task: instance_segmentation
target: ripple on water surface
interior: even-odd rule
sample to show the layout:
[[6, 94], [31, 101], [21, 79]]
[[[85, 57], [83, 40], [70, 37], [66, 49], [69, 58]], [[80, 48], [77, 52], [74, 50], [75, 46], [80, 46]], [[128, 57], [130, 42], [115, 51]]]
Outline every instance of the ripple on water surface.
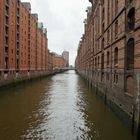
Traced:
[[130, 133], [108, 108], [97, 98], [94, 96], [93, 92], [89, 91], [82, 79], [73, 71], [67, 71], [67, 72], [50, 77], [45, 79], [21, 86], [22, 87], [17, 87], [12, 90], [2, 92], [0, 98], [0, 135], [0, 139], [5, 140], [17, 140], [21, 139], [25, 140], [134, 140]]

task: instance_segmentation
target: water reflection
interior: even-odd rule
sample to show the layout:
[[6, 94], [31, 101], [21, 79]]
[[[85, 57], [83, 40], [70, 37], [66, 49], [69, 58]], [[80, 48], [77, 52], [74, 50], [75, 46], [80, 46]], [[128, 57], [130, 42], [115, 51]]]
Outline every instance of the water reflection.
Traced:
[[115, 116], [104, 105], [92, 92], [88, 90], [85, 84], [81, 78], [72, 71], [68, 71], [62, 74], [59, 74], [49, 78], [21, 86], [6, 91], [0, 91], [1, 95], [0, 96], [0, 139], [9, 140], [17, 140], [21, 139], [32, 140], [113, 140], [131, 140], [135, 139], [129, 134], [129, 132]]

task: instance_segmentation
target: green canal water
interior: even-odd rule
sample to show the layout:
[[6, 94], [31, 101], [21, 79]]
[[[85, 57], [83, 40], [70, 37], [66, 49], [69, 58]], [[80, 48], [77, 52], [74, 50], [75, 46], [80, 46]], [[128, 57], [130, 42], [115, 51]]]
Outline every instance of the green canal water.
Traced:
[[16, 87], [10, 88], [11, 89], [0, 90], [0, 140], [134, 140], [129, 131], [120, 121], [104, 104], [101, 100], [97, 98], [93, 92], [89, 90], [81, 77], [74, 72], [76, 71], [67, 71], [67, 72], [60, 74], [55, 75], [51, 77], [29, 83], [24, 83]]

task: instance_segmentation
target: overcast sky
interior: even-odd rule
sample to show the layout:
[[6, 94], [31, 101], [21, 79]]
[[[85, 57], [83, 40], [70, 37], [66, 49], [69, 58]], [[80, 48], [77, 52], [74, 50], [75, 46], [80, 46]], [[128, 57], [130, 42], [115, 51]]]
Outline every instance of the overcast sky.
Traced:
[[86, 17], [86, 13], [85, 11], [88, 5], [89, 7], [90, 5], [90, 4], [88, 0], [20, 0], [23, 2], [29, 2], [31, 3], [32, 13], [38, 13], [39, 18], [39, 22], [43, 22], [45, 28], [46, 27], [47, 27], [48, 33], [48, 47], [50, 50], [59, 54], [62, 54], [63, 50], [69, 51], [70, 55], [70, 64], [73, 65], [74, 65], [74, 63], [77, 51], [78, 44], [83, 32], [83, 26], [84, 28], [83, 22]]

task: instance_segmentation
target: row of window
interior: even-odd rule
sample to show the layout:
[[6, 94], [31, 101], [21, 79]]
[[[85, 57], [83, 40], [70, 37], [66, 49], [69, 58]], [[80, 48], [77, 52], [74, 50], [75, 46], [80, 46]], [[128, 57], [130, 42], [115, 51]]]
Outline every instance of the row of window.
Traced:
[[[128, 12], [128, 16], [127, 20], [128, 18], [127, 27], [127, 31], [129, 32], [133, 30], [134, 30], [135, 26], [135, 9], [133, 8], [129, 10], [131, 11]], [[115, 36], [119, 35], [118, 34], [118, 27], [119, 29], [118, 25], [119, 27], [118, 20], [116, 20], [115, 25]], [[109, 35], [110, 33], [108, 29], [107, 34], [107, 42], [109, 42]], [[104, 44], [105, 46], [104, 41], [104, 37], [102, 40], [102, 49], [104, 49]], [[100, 44], [97, 44], [98, 49], [97, 49], [99, 52], [99, 46], [98, 45]], [[104, 24], [103, 25], [104, 27]]]
[[[124, 88], [125, 92], [130, 93], [128, 94], [133, 94], [134, 92], [134, 79], [132, 75], [129, 75], [125, 77], [125, 81]], [[105, 73], [103, 72], [101, 73], [101, 77], [100, 77], [100, 73], [98, 71], [97, 73], [93, 73], [93, 76], [98, 77], [99, 77], [102, 83], [104, 79], [105, 81], [104, 77], [105, 79]], [[115, 75], [114, 73], [112, 79], [113, 77], [113, 81], [111, 81], [115, 84], [118, 84], [119, 80], [119, 76], [116, 72]], [[106, 73], [106, 80], [109, 81], [111, 77], [110, 78], [111, 74], [110, 73]]]
[[[126, 52], [126, 69], [127, 69], [129, 70], [134, 68], [134, 38], [130, 38], [127, 43]], [[118, 68], [118, 66], [119, 56], [118, 58], [119, 52], [118, 48], [117, 46], [114, 50], [114, 67], [117, 68]], [[101, 56], [101, 69], [104, 69], [104, 52]], [[107, 61], [107, 66], [109, 66], [110, 62], [110, 53], [108, 50], [107, 55], [107, 59], [106, 63]], [[98, 58], [95, 58], [95, 66], [99, 65], [97, 66], [99, 66], [100, 62], [100, 58], [98, 55]]]
[[[101, 80], [101, 82], [103, 82], [103, 80], [105, 80], [105, 75], [106, 75], [106, 80], [109, 81], [111, 77], [112, 74], [109, 73], [106, 73], [106, 74], [104, 72], [101, 72], [101, 75], [100, 75], [100, 72], [97, 72], [97, 73], [93, 73], [93, 76], [98, 77]], [[113, 74], [113, 81], [112, 81], [114, 83], [117, 84], [119, 80], [119, 75], [117, 73]], [[101, 77], [100, 77], [101, 76]]]

